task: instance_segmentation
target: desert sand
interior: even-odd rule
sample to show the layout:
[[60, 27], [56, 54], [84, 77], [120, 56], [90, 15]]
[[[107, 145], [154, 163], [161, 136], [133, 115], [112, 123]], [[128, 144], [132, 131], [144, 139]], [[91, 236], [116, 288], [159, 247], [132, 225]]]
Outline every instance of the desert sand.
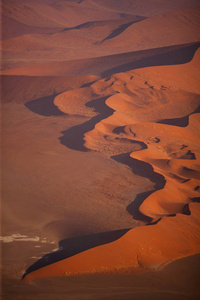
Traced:
[[198, 299], [200, 295], [198, 284], [200, 240], [200, 209], [199, 202], [200, 180], [200, 110], [200, 50], [199, 1], [111, 0], [55, 1], [51, 0], [15, 1], [2, 1], [1, 82], [1, 92], [2, 220], [1, 246], [2, 254], [2, 299], [91, 299], [148, 299], [180, 299]]

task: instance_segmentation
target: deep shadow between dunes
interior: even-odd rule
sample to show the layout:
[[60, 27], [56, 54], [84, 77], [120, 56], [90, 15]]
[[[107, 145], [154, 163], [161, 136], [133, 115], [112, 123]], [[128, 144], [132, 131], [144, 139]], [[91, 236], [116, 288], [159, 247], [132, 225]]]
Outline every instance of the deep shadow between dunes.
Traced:
[[65, 259], [82, 252], [87, 250], [101, 245], [110, 243], [120, 238], [130, 230], [132, 228], [129, 228], [125, 229], [106, 232], [84, 236], [76, 237], [68, 239], [63, 240], [59, 242], [59, 250], [55, 251], [44, 256], [28, 268], [22, 278], [22, 280], [25, 276], [34, 271], [41, 268], [59, 261]]
[[[108, 76], [114, 73], [125, 72], [136, 69], [155, 66], [174, 65], [187, 63], [191, 61], [196, 51], [199, 48], [200, 44], [198, 41], [198, 43], [186, 44], [181, 45], [158, 48], [134, 52], [132, 53], [136, 55], [134, 60], [129, 62], [112, 68], [104, 71], [100, 76], [104, 77]], [[131, 55], [131, 53], [127, 53], [127, 55]], [[138, 53], [138, 58], [136, 57]]]
[[87, 132], [92, 130], [96, 124], [100, 122], [102, 120], [110, 116], [113, 112], [113, 110], [105, 104], [105, 102], [108, 97], [101, 97], [103, 98], [96, 99], [91, 101], [86, 104], [87, 107], [94, 108], [98, 115], [83, 123], [70, 128], [67, 130], [60, 132], [64, 135], [63, 136], [59, 138], [61, 143], [62, 144], [71, 149], [81, 151], [89, 151], [84, 145], [84, 134]]
[[48, 117], [51, 116], [61, 116], [66, 115], [58, 109], [54, 104], [54, 100], [57, 95], [58, 94], [55, 94], [53, 95], [41, 98], [27, 102], [25, 105], [28, 109], [34, 113], [44, 116]]
[[157, 122], [157, 123], [169, 125], [183, 127], [187, 127], [189, 124], [189, 116], [193, 115], [191, 114], [199, 113], [200, 111], [200, 106], [198, 106], [196, 110], [193, 112], [183, 117], [179, 118], [167, 119], [163, 119]]
[[[135, 220], [141, 220], [149, 223], [153, 220], [151, 218], [140, 213], [139, 208], [146, 198], [150, 196], [153, 193], [158, 190], [163, 189], [166, 183], [164, 176], [158, 173], [154, 172], [153, 167], [148, 163], [130, 157], [130, 153], [125, 153], [120, 155], [112, 156], [111, 158], [120, 163], [129, 166], [134, 174], [147, 178], [154, 183], [155, 183], [154, 190], [146, 192], [141, 193], [137, 195], [133, 202], [128, 205], [126, 209], [132, 215]], [[143, 148], [144, 150], [146, 147], [145, 143]]]

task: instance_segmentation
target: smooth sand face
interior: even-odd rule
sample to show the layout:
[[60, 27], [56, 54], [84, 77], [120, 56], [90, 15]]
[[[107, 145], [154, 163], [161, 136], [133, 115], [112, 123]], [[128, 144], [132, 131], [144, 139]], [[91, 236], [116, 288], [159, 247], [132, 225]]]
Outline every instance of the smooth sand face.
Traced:
[[[94, 293], [97, 299], [119, 299], [123, 293], [123, 299], [145, 299], [144, 288], [154, 300], [162, 294], [165, 299], [198, 298], [198, 289], [195, 283], [195, 273], [191, 266], [199, 259], [198, 255], [190, 259], [177, 261], [174, 266], [158, 270], [175, 260], [198, 253], [200, 248], [199, 231], [199, 188], [200, 184], [199, 161], [200, 156], [199, 115], [200, 92], [199, 85], [199, 14], [197, 1], [174, 1], [170, 4], [164, 0], [161, 5], [155, 1], [84, 1], [26, 1], [25, 5], [20, 1], [3, 1], [2, 80], [2, 226], [2, 264], [4, 299], [12, 299], [12, 294], [29, 299], [33, 293], [41, 300], [48, 296], [42, 292], [54, 282], [60, 289], [52, 289], [51, 299], [61, 299], [65, 293], [70, 293], [70, 299], [95, 296], [88, 286], [94, 284], [98, 290]], [[103, 294], [99, 290], [99, 281], [105, 286], [105, 281], [116, 287], [122, 281], [122, 289], [114, 292], [107, 283]], [[186, 288], [192, 283], [182, 275], [182, 269], [194, 278], [192, 295]], [[180, 279], [180, 284], [170, 281], [175, 268]], [[19, 281], [25, 273], [24, 281], [35, 280], [33, 288]], [[36, 279], [42, 277], [52, 277], [56, 276], [68, 278]], [[161, 285], [156, 276], [160, 276], [166, 283]], [[91, 274], [83, 278], [70, 275]], [[75, 288], [65, 286], [68, 279]], [[155, 286], [155, 291], [146, 286], [151, 283]], [[121, 273], [114, 276], [106, 273]], [[77, 283], [81, 292], [77, 294]], [[153, 270], [159, 272], [145, 273]], [[104, 273], [97, 276], [93, 273]]]

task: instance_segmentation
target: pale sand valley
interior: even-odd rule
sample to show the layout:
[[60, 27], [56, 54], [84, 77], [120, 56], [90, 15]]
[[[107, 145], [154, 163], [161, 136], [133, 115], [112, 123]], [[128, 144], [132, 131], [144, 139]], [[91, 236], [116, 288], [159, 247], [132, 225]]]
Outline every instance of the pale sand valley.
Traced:
[[1, 0], [1, 7], [1, 187], [1, 287], [3, 300], [69, 300], [103, 299], [110, 300], [148, 300], [152, 299], [177, 300], [200, 299], [200, 253], [200, 48], [200, 1], [193, 0]]

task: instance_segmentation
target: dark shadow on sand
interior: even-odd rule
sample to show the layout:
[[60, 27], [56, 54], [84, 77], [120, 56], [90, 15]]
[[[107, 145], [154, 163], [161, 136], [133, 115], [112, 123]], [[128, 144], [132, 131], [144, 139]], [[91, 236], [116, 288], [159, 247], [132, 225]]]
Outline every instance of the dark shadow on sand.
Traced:
[[[130, 153], [124, 153], [126, 154], [115, 155], [117, 156], [112, 156], [111, 158], [120, 163], [129, 166], [134, 174], [147, 178], [154, 183], [155, 183], [154, 190], [146, 192], [141, 193], [137, 195], [133, 202], [128, 205], [126, 209], [132, 215], [135, 220], [139, 220], [144, 221], [150, 223], [152, 219], [140, 213], [139, 208], [143, 201], [153, 193], [158, 190], [163, 189], [166, 183], [164, 176], [158, 173], [154, 172], [153, 167], [148, 163], [130, 157]], [[142, 148], [144, 149], [147, 147], [144, 143], [145, 147]]]
[[[105, 71], [101, 73], [102, 77], [108, 76], [114, 73], [124, 72], [136, 69], [140, 69], [140, 68], [156, 66], [171, 65], [189, 63], [187, 62], [191, 61], [196, 51], [200, 47], [200, 43], [194, 43], [190, 44], [187, 44], [175, 46], [171, 46], [153, 49], [143, 50], [130, 53], [127, 53], [127, 57], [133, 55], [133, 62], [130, 58], [130, 62], [114, 67]], [[120, 62], [120, 54], [118, 58]]]
[[98, 123], [103, 119], [104, 119], [112, 115], [113, 111], [112, 109], [105, 104], [105, 102], [108, 97], [104, 97], [102, 98], [96, 99], [91, 101], [86, 104], [87, 107], [94, 108], [98, 115], [83, 123], [70, 128], [67, 130], [60, 132], [64, 135], [63, 136], [59, 138], [61, 143], [62, 144], [71, 149], [81, 151], [85, 151], [83, 152], [89, 151], [84, 145], [84, 134], [87, 132], [91, 131], [95, 126]]
[[157, 122], [157, 123], [169, 125], [183, 127], [187, 127], [189, 124], [189, 116], [193, 114], [198, 113], [200, 112], [200, 106], [198, 106], [198, 107], [195, 111], [191, 113], [186, 116], [180, 118], [166, 119], [161, 120]]
[[[127, 18], [127, 23], [121, 25], [117, 28], [112, 31], [105, 39], [100, 42], [101, 43], [108, 39], [114, 38], [120, 34], [130, 26], [135, 23], [139, 22], [145, 19], [146, 19], [146, 17], [136, 16], [134, 16], [126, 14], [122, 14], [121, 18]], [[98, 26], [105, 26], [105, 22], [107, 21], [90, 21], [92, 22], [87, 22], [76, 26], [74, 27], [65, 28], [61, 31], [59, 32], [64, 32], [72, 30], [76, 30], [81, 29], [94, 27], [95, 25]], [[130, 21], [131, 18], [135, 20]], [[128, 19], [127, 17], [128, 15]]]
[[59, 250], [55, 251], [44, 256], [28, 268], [22, 278], [22, 279], [27, 275], [32, 272], [36, 270], [51, 264], [70, 257], [77, 254], [92, 248], [105, 244], [110, 243], [120, 238], [130, 230], [131, 228], [126, 229], [118, 230], [89, 235], [87, 236], [76, 237], [68, 239], [63, 240], [59, 242]]
[[136, 23], [137, 23], [147, 18], [143, 17], [145, 18], [139, 17], [138, 16], [138, 20], [136, 20], [129, 22], [125, 24], [120, 25], [119, 27], [112, 31], [110, 35], [108, 35], [105, 39], [100, 42], [101, 43], [102, 43], [107, 40], [111, 39], [118, 36], [119, 35], [129, 27], [133, 24]]
[[25, 105], [28, 109], [34, 113], [44, 116], [48, 117], [51, 116], [61, 116], [66, 115], [58, 109], [54, 104], [53, 102], [57, 94], [55, 94], [53, 95], [41, 98], [27, 102]]

